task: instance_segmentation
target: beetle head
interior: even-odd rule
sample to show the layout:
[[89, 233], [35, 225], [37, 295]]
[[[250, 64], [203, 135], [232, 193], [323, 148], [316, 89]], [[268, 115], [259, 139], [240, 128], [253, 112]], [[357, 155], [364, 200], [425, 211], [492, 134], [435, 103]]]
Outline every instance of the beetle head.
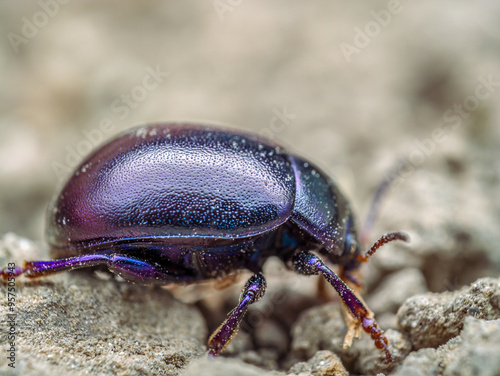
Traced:
[[357, 262], [356, 256], [361, 252], [361, 244], [357, 230], [356, 219], [352, 211], [346, 209], [345, 213], [341, 213], [343, 220], [339, 221], [336, 227], [333, 231], [336, 235], [330, 247], [325, 247], [325, 252], [332, 263], [344, 266], [352, 264], [353, 268]]

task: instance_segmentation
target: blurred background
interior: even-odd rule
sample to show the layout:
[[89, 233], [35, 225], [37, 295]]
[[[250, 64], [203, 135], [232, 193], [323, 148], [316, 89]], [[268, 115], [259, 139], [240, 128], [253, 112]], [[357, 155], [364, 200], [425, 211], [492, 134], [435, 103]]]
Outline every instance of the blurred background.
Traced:
[[[361, 218], [365, 215], [377, 184], [392, 172], [397, 182], [388, 196], [372, 237], [387, 229], [405, 229], [413, 235], [413, 254], [426, 254], [417, 264], [424, 270], [430, 290], [448, 290], [498, 268], [500, 208], [499, 178], [500, 170], [500, 4], [494, 1], [454, 2], [371, 1], [366, 3], [330, 2], [217, 0], [208, 2], [143, 1], [71, 2], [59, 0], [44, 0], [37, 2], [0, 2], [0, 234], [11, 232], [36, 240], [43, 239], [45, 206], [72, 169], [92, 148], [131, 126], [149, 122], [186, 120], [225, 124], [253, 131], [280, 141], [294, 151], [311, 159], [337, 179]], [[432, 265], [447, 266], [460, 254], [464, 260], [453, 264], [448, 276], [432, 279]], [[395, 263], [398, 257], [389, 251], [377, 259], [381, 263]], [[448, 249], [444, 257], [436, 250]]]

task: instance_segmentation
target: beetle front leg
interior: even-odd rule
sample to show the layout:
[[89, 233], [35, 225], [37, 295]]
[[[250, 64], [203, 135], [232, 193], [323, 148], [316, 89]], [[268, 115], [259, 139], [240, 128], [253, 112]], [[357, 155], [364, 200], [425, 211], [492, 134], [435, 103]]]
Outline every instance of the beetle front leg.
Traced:
[[259, 301], [265, 293], [266, 281], [261, 272], [260, 272], [253, 275], [247, 282], [241, 294], [238, 306], [229, 313], [227, 318], [211, 336], [208, 342], [210, 348], [208, 356], [213, 357], [217, 356], [225, 349], [236, 333], [244, 315], [247, 311], [249, 305]]
[[297, 272], [307, 275], [315, 275], [321, 272], [325, 278], [336, 290], [352, 316], [361, 323], [362, 328], [370, 335], [374, 341], [377, 348], [382, 349], [385, 353], [387, 363], [392, 362], [392, 357], [388, 349], [388, 342], [386, 338], [378, 327], [376, 322], [373, 318], [371, 313], [364, 305], [361, 301], [345, 283], [329, 268], [328, 268], [320, 258], [308, 252], [300, 251], [294, 255], [292, 260], [293, 265]]

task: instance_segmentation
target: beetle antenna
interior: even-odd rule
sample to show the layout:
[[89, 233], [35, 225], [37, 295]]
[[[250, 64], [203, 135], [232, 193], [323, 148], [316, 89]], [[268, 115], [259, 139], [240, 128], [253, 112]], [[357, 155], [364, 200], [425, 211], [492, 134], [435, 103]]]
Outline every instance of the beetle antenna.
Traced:
[[380, 205], [394, 179], [395, 174], [390, 172], [379, 184], [369, 209], [361, 230], [360, 237], [361, 243], [366, 245], [368, 243], [369, 235], [370, 230], [372, 229], [376, 219], [380, 211]]
[[366, 262], [376, 251], [378, 249], [385, 244], [395, 240], [401, 240], [407, 242], [409, 241], [409, 237], [406, 233], [399, 231], [393, 232], [382, 235], [372, 246], [364, 255], [360, 254], [356, 255], [359, 262]]

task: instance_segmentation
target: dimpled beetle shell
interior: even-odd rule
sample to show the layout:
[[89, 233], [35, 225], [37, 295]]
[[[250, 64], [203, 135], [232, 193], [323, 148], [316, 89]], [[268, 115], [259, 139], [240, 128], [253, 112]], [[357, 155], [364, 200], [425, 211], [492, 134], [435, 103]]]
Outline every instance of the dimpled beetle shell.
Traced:
[[335, 184], [316, 168], [298, 157], [289, 155], [281, 146], [242, 132], [192, 124], [167, 124], [144, 126], [127, 131], [92, 154], [84, 161], [49, 207], [47, 237], [52, 248], [61, 255], [67, 255], [69, 251], [90, 247], [97, 249], [108, 247], [114, 243], [154, 241], [169, 244], [199, 246], [216, 246], [230, 239], [248, 238], [269, 232], [291, 219], [337, 256], [342, 253], [344, 229], [338, 229], [339, 219], [348, 218], [350, 211]]

